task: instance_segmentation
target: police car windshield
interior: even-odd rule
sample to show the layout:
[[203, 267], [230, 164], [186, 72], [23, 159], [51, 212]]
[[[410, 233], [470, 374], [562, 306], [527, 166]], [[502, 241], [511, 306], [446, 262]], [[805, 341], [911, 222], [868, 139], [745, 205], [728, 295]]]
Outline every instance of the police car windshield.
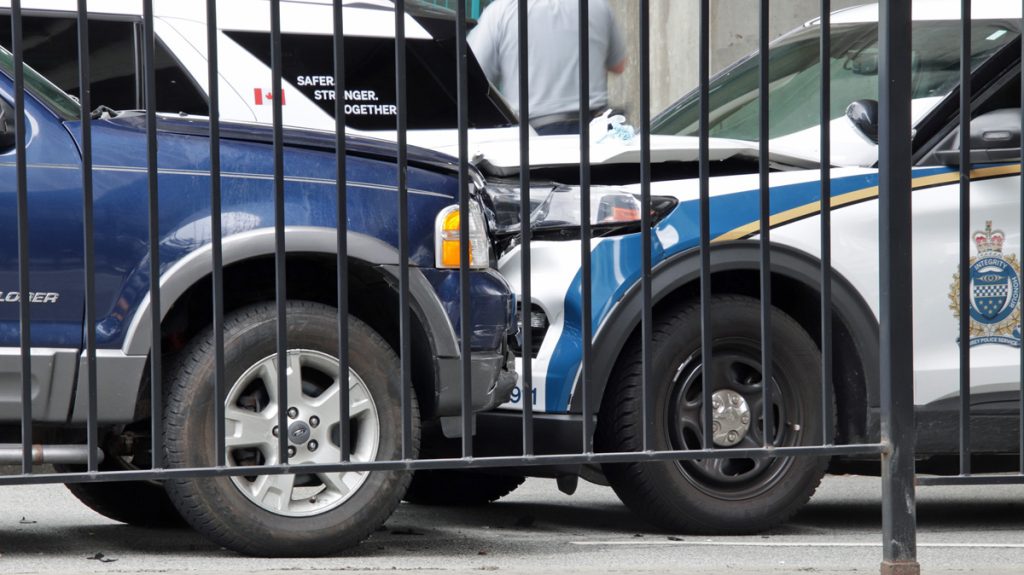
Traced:
[[[769, 90], [769, 136], [774, 139], [819, 125], [819, 89], [821, 78], [819, 59], [819, 26], [812, 26], [787, 35], [772, 44], [769, 56], [770, 85]], [[877, 23], [836, 24], [832, 25], [830, 69], [831, 98], [829, 103], [831, 120], [841, 117], [850, 103], [859, 99], [878, 99], [879, 48]], [[754, 141], [759, 140], [758, 109], [759, 58], [755, 54], [722, 72], [711, 81], [709, 88], [709, 134], [714, 137]], [[959, 82], [959, 21], [918, 21], [913, 24], [912, 43], [912, 99], [939, 98], [948, 94]], [[983, 20], [972, 24], [972, 68], [1020, 35], [1019, 22], [1011, 20]], [[695, 90], [662, 112], [652, 123], [652, 134], [697, 136], [699, 124], [699, 95]]]
[[[23, 67], [25, 85], [32, 94], [65, 120], [72, 120], [79, 119], [81, 111], [79, 102], [52, 83], [25, 63]], [[0, 45], [0, 67], [12, 80], [14, 76], [14, 62], [13, 55], [4, 47]]]

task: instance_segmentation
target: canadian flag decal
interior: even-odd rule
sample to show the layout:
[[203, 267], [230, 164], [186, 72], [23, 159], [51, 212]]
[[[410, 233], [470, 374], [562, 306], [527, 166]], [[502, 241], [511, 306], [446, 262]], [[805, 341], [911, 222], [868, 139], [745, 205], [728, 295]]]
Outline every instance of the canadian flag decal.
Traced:
[[[255, 105], [268, 105], [272, 103], [273, 99], [273, 93], [269, 91], [265, 91], [260, 88], [254, 88], [254, 97]], [[282, 89], [280, 95], [280, 100], [282, 105], [286, 104], [284, 89]]]

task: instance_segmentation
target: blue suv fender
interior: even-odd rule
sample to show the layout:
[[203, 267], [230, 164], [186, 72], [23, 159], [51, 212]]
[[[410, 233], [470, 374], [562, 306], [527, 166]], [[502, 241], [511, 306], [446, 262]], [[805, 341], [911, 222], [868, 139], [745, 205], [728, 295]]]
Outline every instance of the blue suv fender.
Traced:
[[[100, 397], [100, 421], [108, 423], [133, 421], [137, 399], [152, 344], [151, 303], [147, 295], [133, 316], [121, 350], [97, 350], [97, 372], [105, 384], [101, 389], [110, 391]], [[436, 294], [428, 281], [416, 267], [409, 266], [410, 292], [414, 311], [428, 334], [435, 357], [458, 357], [460, 348], [455, 333]], [[184, 257], [162, 274], [161, 281], [161, 319], [165, 318], [178, 300], [194, 285], [212, 273], [212, 245], [208, 244]], [[274, 255], [274, 228], [263, 228], [225, 237], [222, 244], [224, 267], [250, 259]], [[350, 231], [347, 236], [349, 258], [370, 264], [391, 275], [397, 274], [399, 259], [394, 247], [378, 239]], [[337, 232], [332, 229], [303, 226], [287, 226], [286, 231], [288, 254], [305, 253], [336, 254]], [[85, 394], [77, 394], [72, 421], [85, 421], [87, 410]], [[82, 353], [82, 366], [79, 370], [78, 389], [85, 389], [85, 359]]]

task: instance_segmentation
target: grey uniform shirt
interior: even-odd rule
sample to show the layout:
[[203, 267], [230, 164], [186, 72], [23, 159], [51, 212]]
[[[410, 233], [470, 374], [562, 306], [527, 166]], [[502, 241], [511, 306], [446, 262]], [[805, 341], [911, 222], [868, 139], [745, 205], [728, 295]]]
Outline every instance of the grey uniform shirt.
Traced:
[[[528, 2], [529, 110], [531, 119], [552, 114], [579, 111], [579, 56], [578, 43], [579, 17], [578, 0], [524, 0]], [[518, 0], [496, 0], [483, 11], [478, 24], [468, 36], [468, 42], [487, 77], [498, 89], [517, 113], [519, 108], [518, 23]], [[621, 62], [625, 56], [625, 46], [606, 0], [589, 0], [589, 39], [590, 109], [595, 110], [607, 106], [607, 69]]]

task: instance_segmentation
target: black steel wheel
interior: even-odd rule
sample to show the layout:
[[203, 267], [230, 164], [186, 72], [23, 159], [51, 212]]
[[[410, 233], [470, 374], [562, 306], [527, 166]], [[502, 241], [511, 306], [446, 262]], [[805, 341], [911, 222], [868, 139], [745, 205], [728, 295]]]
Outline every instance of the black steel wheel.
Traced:
[[[660, 313], [654, 328], [652, 363], [654, 449], [663, 450], [697, 450], [703, 448], [707, 426], [716, 450], [761, 448], [765, 443], [760, 335], [760, 307], [757, 300], [740, 296], [720, 296], [711, 298], [713, 344], [711, 365], [712, 421], [706, 426], [703, 411], [703, 377], [705, 364], [701, 354], [700, 308], [695, 304], [680, 305]], [[603, 465], [607, 478], [624, 503], [656, 525], [674, 531], [709, 533], [748, 533], [762, 531], [789, 518], [810, 498], [825, 472], [827, 457], [744, 457]], [[790, 316], [772, 308], [773, 366], [770, 387], [772, 423], [767, 432], [767, 443], [775, 447], [813, 445], [821, 442], [820, 383], [820, 354], [813, 340]], [[642, 447], [642, 357], [638, 340], [627, 348], [614, 371], [600, 411], [597, 440], [600, 451], [639, 451]]]

